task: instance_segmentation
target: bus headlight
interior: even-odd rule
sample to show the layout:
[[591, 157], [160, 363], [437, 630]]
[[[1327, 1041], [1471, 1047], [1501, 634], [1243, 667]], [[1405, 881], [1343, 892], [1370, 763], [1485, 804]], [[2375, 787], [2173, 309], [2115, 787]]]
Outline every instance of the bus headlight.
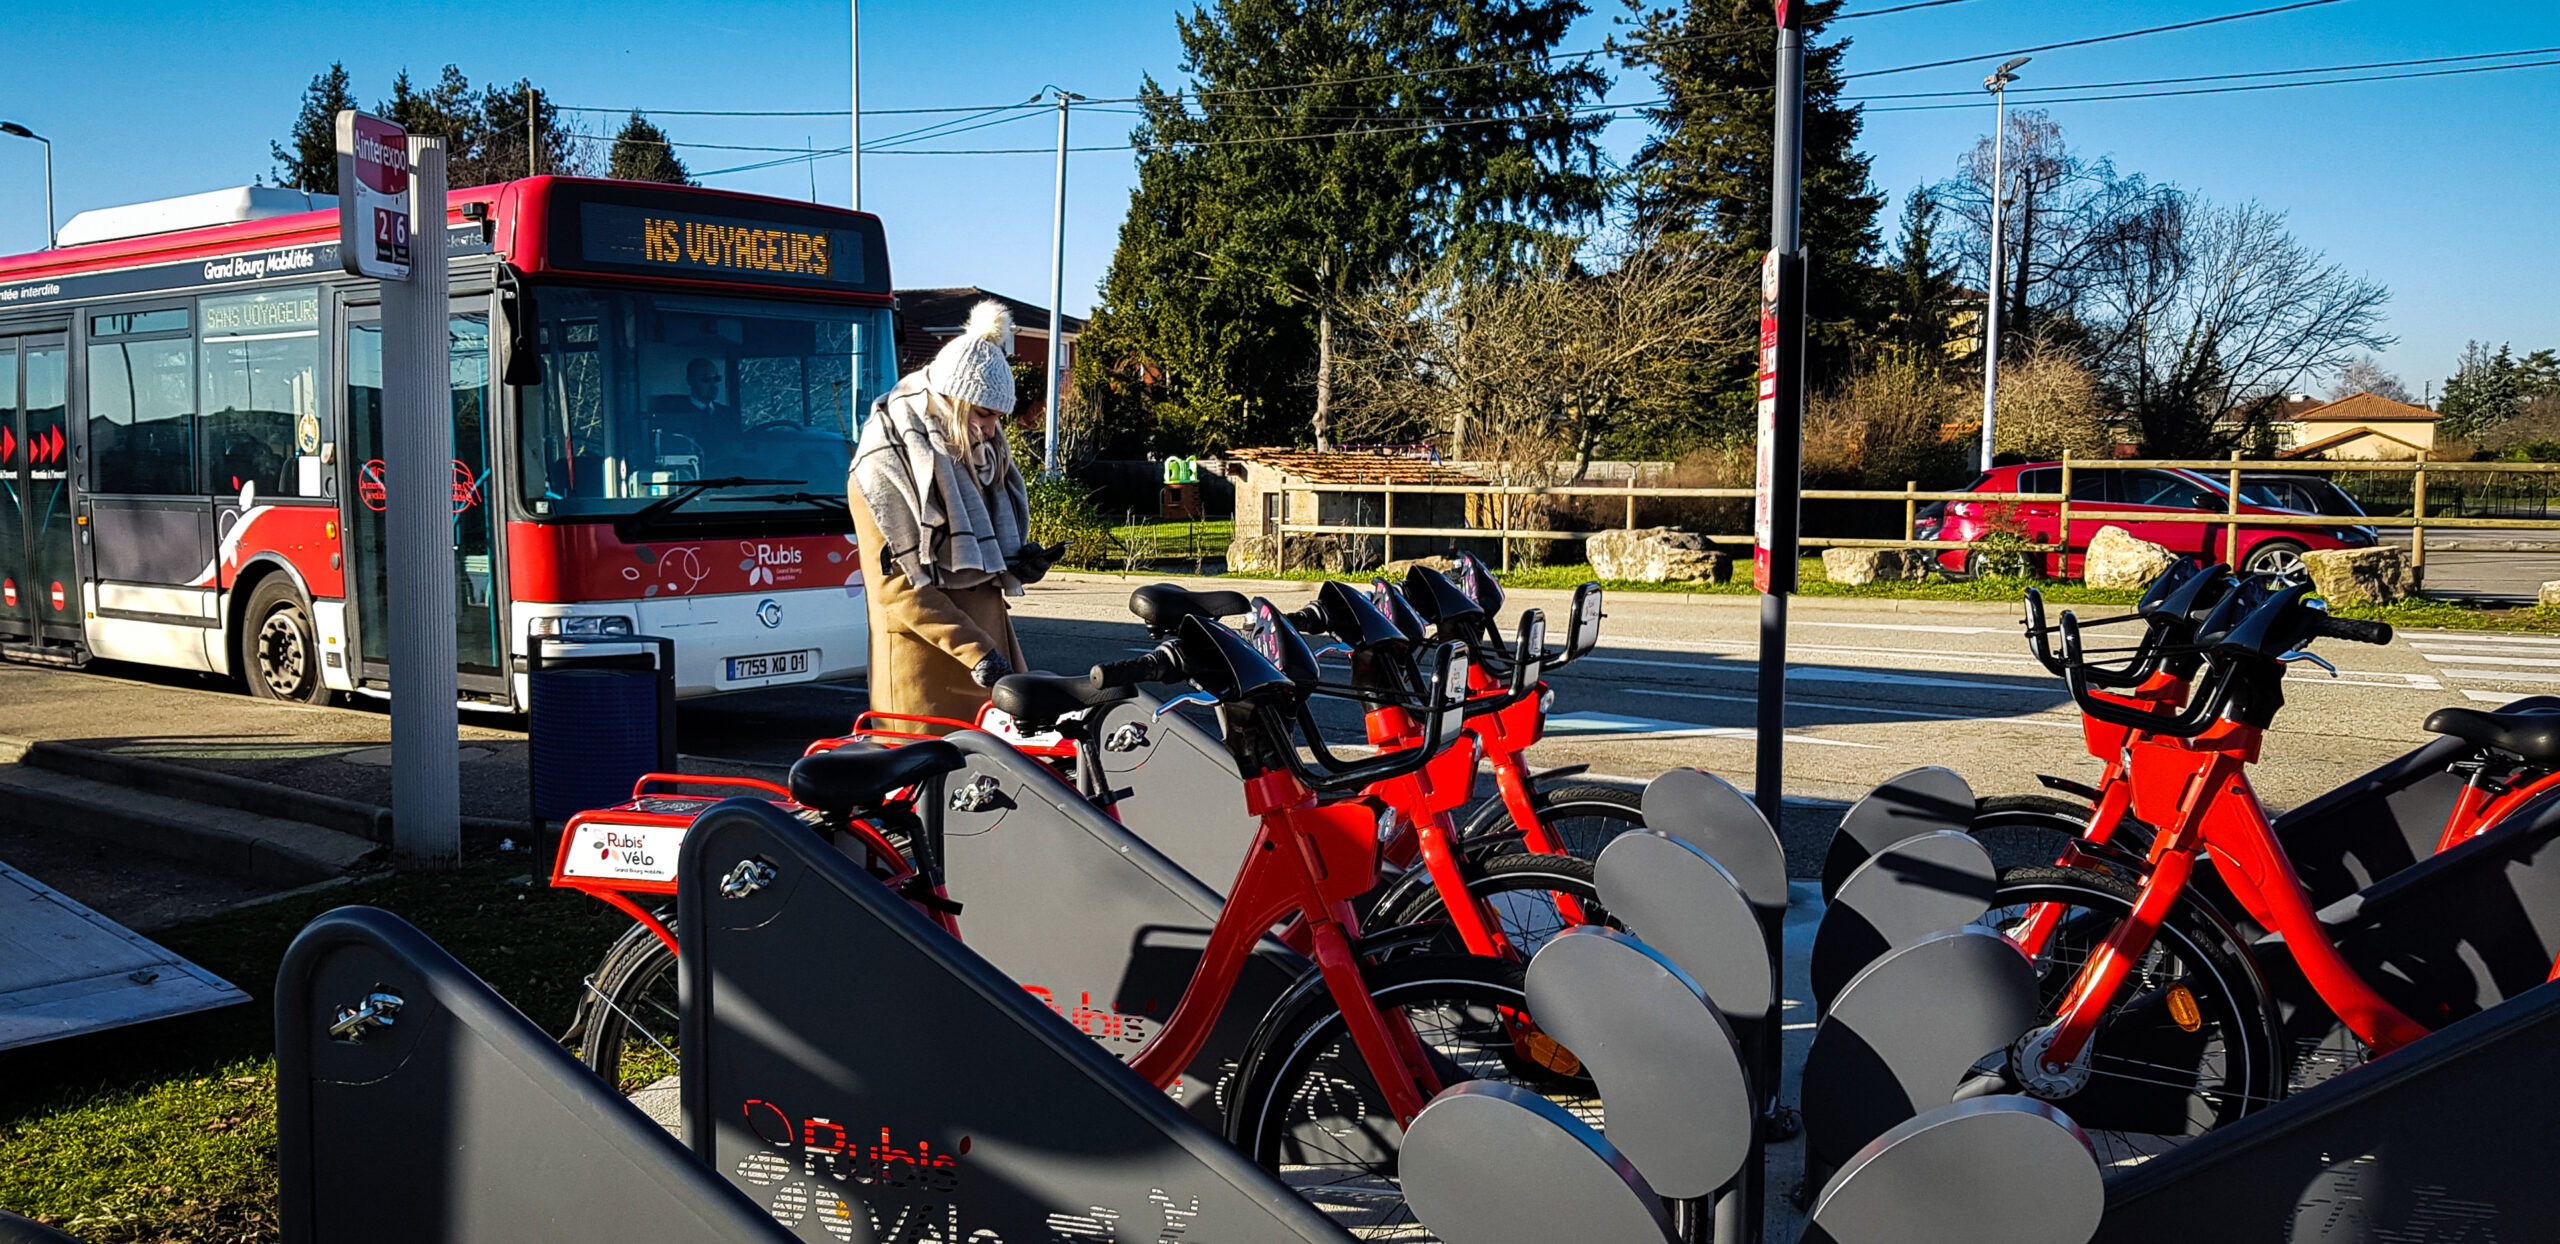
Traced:
[[538, 615], [529, 619], [529, 633], [533, 635], [578, 638], [606, 638], [632, 635], [634, 629], [632, 617], [620, 615]]

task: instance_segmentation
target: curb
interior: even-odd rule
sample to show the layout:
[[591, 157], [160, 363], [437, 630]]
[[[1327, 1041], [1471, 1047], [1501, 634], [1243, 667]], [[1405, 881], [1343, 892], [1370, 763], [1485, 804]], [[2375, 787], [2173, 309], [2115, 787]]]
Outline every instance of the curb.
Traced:
[[[343, 878], [359, 871], [392, 842], [392, 810], [363, 802], [149, 758], [126, 756], [52, 741], [0, 736], [0, 765], [15, 764], [34, 770], [109, 786], [146, 797], [227, 810], [276, 824], [272, 832], [258, 832], [216, 817], [182, 819], [123, 804], [12, 784], [8, 794], [39, 812], [54, 816], [66, 831], [204, 864], [265, 883], [301, 886]], [[504, 818], [463, 816], [460, 825], [466, 838], [538, 837], [543, 827]]]

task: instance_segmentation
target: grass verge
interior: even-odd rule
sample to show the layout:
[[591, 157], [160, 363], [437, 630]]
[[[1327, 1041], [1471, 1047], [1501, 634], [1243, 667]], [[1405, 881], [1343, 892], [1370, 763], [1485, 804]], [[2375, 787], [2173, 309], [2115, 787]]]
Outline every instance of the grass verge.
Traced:
[[253, 994], [250, 1003], [0, 1054], [0, 1207], [60, 1227], [94, 1244], [159, 1244], [184, 1240], [223, 1244], [272, 1240], [277, 1236], [272, 984], [287, 944], [315, 915], [347, 903], [384, 907], [423, 929], [548, 1032], [566, 1028], [583, 977], [630, 921], [589, 898], [543, 885], [540, 857], [519, 852], [471, 863], [450, 873], [387, 876], [226, 913], [155, 934], [155, 940]]

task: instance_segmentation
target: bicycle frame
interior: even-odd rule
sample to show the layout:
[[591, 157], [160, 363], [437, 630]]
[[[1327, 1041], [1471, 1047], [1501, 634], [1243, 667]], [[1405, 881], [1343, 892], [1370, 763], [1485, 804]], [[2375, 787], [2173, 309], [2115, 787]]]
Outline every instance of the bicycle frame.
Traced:
[[[1570, 853], [1538, 816], [1532, 776], [1521, 755], [1543, 736], [1543, 686], [1538, 694], [1528, 695], [1498, 710], [1466, 719], [1466, 736], [1421, 773], [1372, 790], [1403, 815], [1403, 822], [1384, 848], [1384, 859], [1399, 866], [1410, 866], [1418, 856], [1432, 871], [1433, 882], [1471, 954], [1508, 953], [1508, 945], [1466, 892], [1457, 861], [1460, 849], [1453, 813], [1471, 799], [1478, 756], [1490, 763], [1498, 792], [1530, 853], [1560, 855]], [[1381, 705], [1368, 712], [1369, 741], [1384, 748], [1417, 745], [1421, 732], [1401, 708]], [[1475, 666], [1470, 668], [1470, 691], [1480, 697], [1508, 695], [1511, 691]], [[1573, 924], [1588, 922], [1578, 898], [1557, 894], [1559, 912]], [[1412, 782], [1425, 788], [1412, 794], [1401, 788]]]
[[1246, 807], [1261, 823], [1189, 985], [1157, 1035], [1128, 1061], [1132, 1070], [1150, 1082], [1168, 1088], [1199, 1053], [1222, 1014], [1254, 944], [1284, 918], [1303, 931], [1332, 998], [1345, 1017], [1347, 1028], [1401, 1124], [1410, 1122], [1441, 1086], [1408, 1025], [1378, 1010], [1360, 973], [1353, 945], [1361, 934], [1349, 902], [1371, 888], [1377, 871], [1378, 840], [1370, 814], [1355, 803], [1318, 804], [1313, 793], [1286, 772], [1272, 772], [1246, 782]]
[[2264, 734], [2259, 728], [2223, 720], [2192, 740], [2138, 735], [2126, 747], [2135, 814], [2159, 828], [2133, 913], [2116, 925], [2068, 988], [2041, 1055], [2048, 1068], [2066, 1067], [2081, 1055], [2134, 965], [2149, 949], [2161, 924], [2184, 894], [2200, 850], [2210, 850], [2229, 888], [2259, 925], [2281, 935], [2315, 993], [2376, 1054], [2386, 1054], [2426, 1035], [2429, 1030], [2385, 1001], [2339, 954], [2313, 910], [2243, 770], [2257, 759]]

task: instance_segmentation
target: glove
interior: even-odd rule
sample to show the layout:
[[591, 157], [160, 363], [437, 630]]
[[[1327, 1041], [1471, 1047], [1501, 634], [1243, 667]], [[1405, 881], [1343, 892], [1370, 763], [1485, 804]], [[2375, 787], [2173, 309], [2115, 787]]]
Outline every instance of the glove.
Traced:
[[1007, 658], [1001, 654], [990, 654], [975, 665], [971, 672], [972, 680], [983, 688], [990, 688], [1000, 679], [1015, 672]]
[[1064, 541], [1051, 546], [1044, 546], [1034, 543], [1024, 545], [1007, 564], [1008, 571], [1021, 583], [1027, 585], [1039, 582], [1063, 554], [1066, 547]]

